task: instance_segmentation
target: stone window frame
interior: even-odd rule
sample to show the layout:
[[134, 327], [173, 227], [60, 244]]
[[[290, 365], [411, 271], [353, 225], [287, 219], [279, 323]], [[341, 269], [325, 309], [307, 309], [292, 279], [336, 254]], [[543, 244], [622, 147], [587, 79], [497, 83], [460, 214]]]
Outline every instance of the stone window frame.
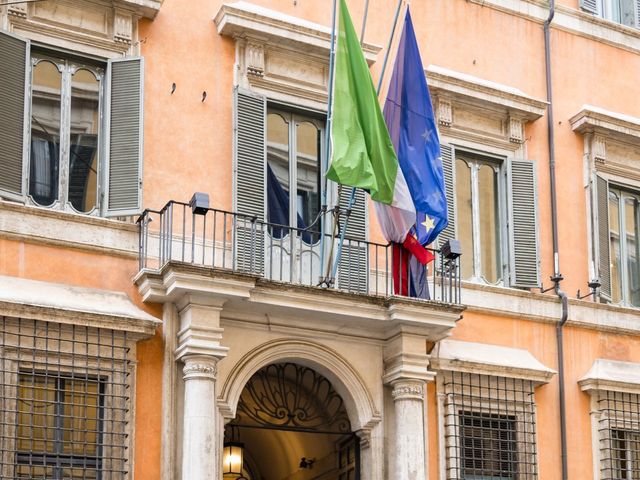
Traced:
[[[499, 386], [498, 382], [515, 381], [528, 382], [531, 388], [531, 401], [535, 418], [535, 388], [548, 383], [556, 372], [540, 362], [527, 350], [509, 347], [448, 339], [439, 341], [431, 354], [430, 366], [436, 373], [436, 383], [439, 450], [439, 480], [452, 480], [458, 477], [448, 477], [449, 457], [460, 458], [460, 446], [456, 440], [457, 416], [447, 397], [451, 395], [460, 395], [460, 391], [448, 392], [445, 387], [445, 375], [464, 374], [488, 378], [491, 390]], [[523, 403], [516, 397], [503, 401], [490, 400], [486, 404], [476, 400], [472, 403], [473, 411], [483, 412], [487, 410], [501, 414], [514, 415], [517, 426], [528, 421], [524, 412], [517, 407]], [[536, 439], [526, 438], [529, 433], [516, 430], [516, 438], [517, 442], [538, 443]], [[452, 416], [456, 421], [454, 425], [446, 425], [445, 417]], [[536, 472], [526, 472], [525, 478], [537, 478]], [[453, 445], [447, 445], [447, 438], [455, 439]], [[530, 459], [524, 464], [533, 466], [535, 462]], [[460, 471], [459, 465], [454, 465], [454, 470]]]
[[593, 480], [608, 480], [607, 476], [602, 476], [602, 470], [611, 469], [611, 446], [606, 447], [606, 440], [610, 440], [611, 430], [629, 430], [629, 424], [638, 428], [632, 431], [640, 433], [640, 410], [631, 408], [627, 411], [618, 412], [612, 417], [607, 410], [601, 407], [602, 402], [608, 401], [608, 395], [626, 395], [636, 398], [636, 406], [640, 404], [640, 363], [613, 360], [596, 358], [590, 369], [578, 382], [579, 388], [590, 396], [590, 410], [593, 460]]
[[[586, 266], [589, 273], [589, 279], [600, 279], [602, 273], [599, 270], [600, 257], [598, 231], [598, 193], [596, 188], [598, 176], [619, 188], [640, 194], [640, 169], [630, 161], [626, 163], [622, 161], [630, 151], [636, 160], [640, 160], [640, 155], [636, 153], [640, 147], [640, 118], [611, 111], [597, 106], [585, 104], [569, 120], [573, 131], [583, 136], [584, 149], [583, 158], [583, 185], [585, 193], [586, 216], [588, 257]], [[601, 293], [601, 298], [607, 302], [611, 300], [608, 296]], [[622, 301], [614, 304], [625, 307], [631, 306]]]

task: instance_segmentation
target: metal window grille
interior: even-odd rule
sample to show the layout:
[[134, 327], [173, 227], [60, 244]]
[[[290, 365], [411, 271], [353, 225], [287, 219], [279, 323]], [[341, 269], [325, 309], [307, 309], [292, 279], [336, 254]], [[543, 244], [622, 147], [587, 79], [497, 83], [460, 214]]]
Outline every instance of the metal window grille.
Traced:
[[599, 429], [601, 461], [601, 479], [606, 480], [640, 480], [640, 395], [631, 393], [608, 391], [600, 391], [598, 398], [598, 408], [600, 413], [598, 429]]
[[447, 478], [453, 480], [480, 480], [497, 479], [530, 480], [537, 479], [536, 421], [533, 382], [526, 380], [458, 372], [443, 372], [442, 381], [444, 396], [444, 429]]
[[90, 327], [5, 317], [0, 317], [0, 477], [24, 479], [123, 480], [128, 477], [128, 461], [130, 394], [130, 352], [125, 333]]

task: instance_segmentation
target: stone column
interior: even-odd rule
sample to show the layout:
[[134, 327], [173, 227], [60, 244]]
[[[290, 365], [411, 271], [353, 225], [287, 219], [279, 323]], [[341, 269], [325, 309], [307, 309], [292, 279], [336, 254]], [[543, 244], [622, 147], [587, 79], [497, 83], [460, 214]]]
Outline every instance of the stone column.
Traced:
[[395, 440], [392, 447], [395, 451], [395, 466], [393, 478], [399, 480], [419, 480], [426, 479], [425, 466], [426, 444], [425, 440], [426, 428], [424, 414], [424, 381], [408, 379], [404, 379], [392, 382], [392, 395], [394, 402], [396, 423], [395, 428]]
[[218, 413], [216, 403], [216, 384], [217, 362], [226, 356], [228, 349], [220, 344], [223, 330], [220, 326], [220, 313], [222, 309], [222, 303], [216, 304], [212, 298], [205, 299], [189, 296], [185, 296], [178, 305], [180, 317], [180, 329], [177, 334], [178, 344], [176, 351], [176, 358], [183, 362], [184, 396], [182, 463], [181, 479], [186, 480], [218, 480], [221, 476], [218, 451], [222, 449], [218, 436]]
[[216, 407], [215, 402], [215, 388], [217, 368], [217, 357], [204, 356], [189, 356], [183, 357], [184, 399], [182, 479], [217, 480], [219, 476], [216, 453], [217, 443]]
[[417, 334], [400, 333], [387, 341], [384, 350], [385, 372], [383, 379], [385, 384], [391, 386], [394, 405], [393, 417], [396, 423], [391, 429], [394, 433], [394, 442], [389, 448], [389, 464], [393, 474], [388, 477], [396, 480], [426, 480], [428, 452], [426, 419], [424, 413], [425, 405], [424, 401], [426, 382], [434, 379], [434, 373], [428, 370], [429, 356], [426, 352], [425, 338]]

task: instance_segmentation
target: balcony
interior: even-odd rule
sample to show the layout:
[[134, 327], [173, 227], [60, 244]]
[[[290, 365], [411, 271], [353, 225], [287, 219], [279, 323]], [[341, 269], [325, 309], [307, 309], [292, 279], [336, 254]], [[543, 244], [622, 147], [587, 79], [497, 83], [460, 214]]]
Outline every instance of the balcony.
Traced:
[[399, 266], [411, 261], [404, 252], [390, 244], [383, 244], [345, 236], [339, 262], [334, 276], [331, 266], [339, 254], [340, 235], [337, 230], [327, 232], [322, 243], [318, 223], [304, 229], [268, 223], [251, 216], [212, 208], [192, 206], [188, 203], [171, 200], [161, 210], [145, 210], [138, 220], [140, 232], [139, 241], [139, 272], [161, 272], [168, 264], [197, 267], [221, 274], [235, 274], [241, 278], [253, 278], [257, 280], [320, 290], [332, 290], [355, 295], [380, 298], [409, 297], [413, 300], [446, 305], [460, 305], [460, 284], [459, 258], [454, 255], [445, 256], [439, 249], [430, 249], [435, 259], [426, 266], [421, 266], [422, 281], [418, 285], [410, 274], [401, 275]]

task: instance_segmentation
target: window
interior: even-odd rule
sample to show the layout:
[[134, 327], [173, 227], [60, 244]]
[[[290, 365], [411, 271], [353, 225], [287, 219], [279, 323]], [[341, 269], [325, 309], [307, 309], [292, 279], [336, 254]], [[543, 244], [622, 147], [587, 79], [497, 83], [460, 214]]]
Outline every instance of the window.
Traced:
[[444, 417], [444, 439], [446, 455], [446, 477], [450, 480], [496, 480], [501, 479], [524, 480], [537, 479], [536, 425], [533, 381], [461, 372], [445, 371], [442, 375], [442, 385], [445, 394]]
[[461, 277], [466, 280], [514, 287], [533, 288], [539, 287], [540, 278], [537, 218], [537, 194], [535, 164], [530, 161], [486, 155], [449, 145], [441, 145], [442, 157], [448, 204], [449, 224], [439, 237], [441, 242], [454, 238], [460, 239], [463, 253], [461, 260]]
[[32, 58], [31, 85], [30, 159], [28, 194], [35, 203], [42, 206], [70, 207], [78, 213], [92, 213], [98, 205], [98, 183], [99, 143], [102, 127], [101, 103], [103, 85], [104, 67], [100, 65], [92, 65], [68, 59], [56, 59], [48, 55], [33, 53]]
[[125, 216], [137, 213], [141, 210], [142, 122], [142, 60], [138, 58], [123, 58], [99, 61], [30, 45], [30, 41], [0, 31], [0, 101], [5, 108], [0, 124], [0, 197], [76, 213], [111, 216]]
[[504, 224], [500, 212], [500, 195], [502, 189], [499, 185], [500, 175], [500, 163], [485, 158], [466, 154], [462, 154], [456, 157], [456, 191], [458, 234], [464, 252], [468, 253], [461, 258], [462, 278], [491, 283], [496, 283], [503, 279], [501, 254], [500, 227]]
[[[309, 117], [275, 109], [270, 107], [267, 114], [267, 221], [273, 224], [279, 224], [301, 229], [305, 229], [313, 224], [320, 210], [321, 196], [320, 158], [323, 122]], [[308, 243], [315, 243], [319, 239], [318, 235], [305, 234], [302, 240]], [[272, 235], [278, 238], [285, 236], [289, 230], [273, 228]], [[295, 195], [290, 194], [294, 191]]]
[[640, 395], [616, 391], [602, 390], [597, 393], [597, 403], [600, 414], [599, 419], [598, 431], [600, 436], [600, 449], [601, 479], [606, 480], [640, 480]]
[[104, 383], [96, 380], [81, 379], [51, 376], [44, 373], [36, 374], [21, 373], [18, 377], [17, 464], [16, 473], [17, 478], [44, 477], [54, 479], [81, 479], [98, 478], [101, 469], [100, 448], [102, 441], [102, 428]]
[[0, 350], [4, 353], [0, 357], [0, 478], [98, 480], [102, 479], [121, 480], [128, 478], [129, 433], [131, 381], [130, 350], [126, 333], [90, 327], [7, 317], [0, 317]]
[[640, 306], [640, 240], [639, 233], [640, 197], [636, 194], [610, 185], [609, 190], [609, 234], [611, 262], [611, 290], [613, 302], [626, 304], [634, 306]]
[[462, 478], [473, 480], [500, 478], [515, 478], [517, 471], [516, 455], [517, 447], [514, 416], [508, 416], [475, 412], [459, 412], [460, 430]]
[[[316, 285], [323, 274], [320, 264], [319, 222], [305, 233], [290, 235], [291, 229], [311, 228], [321, 208], [322, 164], [324, 129], [324, 114], [267, 103], [267, 97], [254, 91], [237, 88], [234, 92], [234, 209], [237, 213], [234, 242], [236, 268], [266, 277], [272, 280], [310, 285]], [[363, 241], [367, 240], [366, 197], [362, 190], [358, 189], [346, 232], [346, 238], [338, 269], [336, 283], [339, 288], [361, 292], [368, 291], [368, 250]], [[329, 182], [328, 199], [330, 204], [339, 203], [344, 209], [350, 200], [350, 189], [334, 189]], [[325, 247], [330, 248], [329, 242], [325, 242]]]
[[598, 15], [605, 19], [627, 26], [640, 28], [640, 2], [637, 0], [581, 0], [581, 7], [585, 10]]

